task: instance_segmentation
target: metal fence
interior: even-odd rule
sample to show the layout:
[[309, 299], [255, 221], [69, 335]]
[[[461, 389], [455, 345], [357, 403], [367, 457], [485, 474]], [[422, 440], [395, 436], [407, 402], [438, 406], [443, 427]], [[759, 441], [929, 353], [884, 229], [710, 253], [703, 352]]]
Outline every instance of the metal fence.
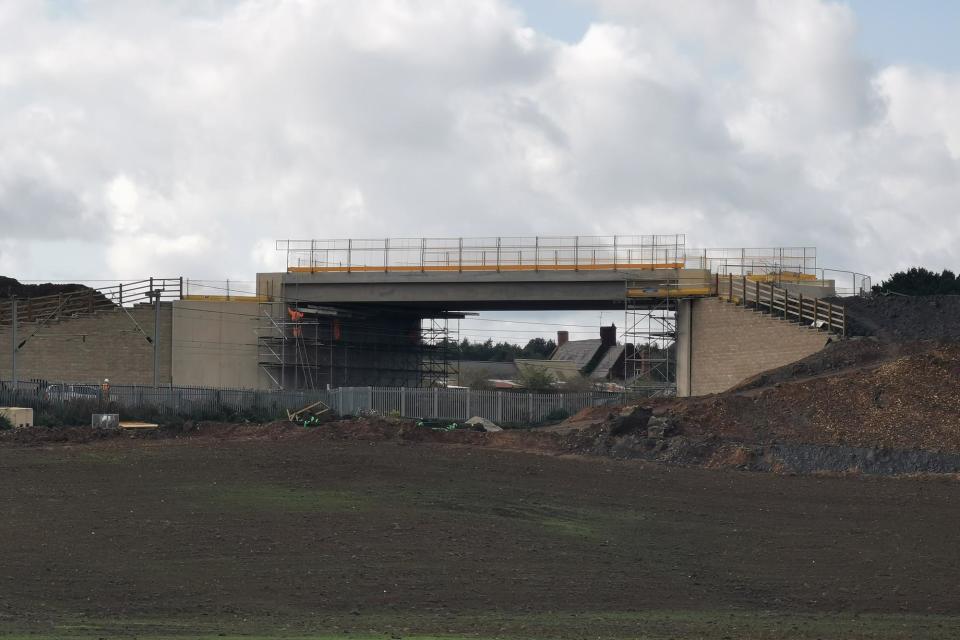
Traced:
[[454, 238], [332, 239], [278, 240], [276, 249], [286, 253], [288, 271], [303, 272], [477, 271], [576, 270], [633, 268], [678, 268], [683, 266], [685, 235], [603, 236], [557, 236]]
[[124, 385], [112, 385], [106, 393], [96, 384], [50, 384], [34, 382], [0, 382], [0, 406], [30, 406], [34, 408], [86, 403], [92, 406], [108, 406], [138, 414], [201, 419], [205, 416], [228, 414], [284, 417], [287, 410], [296, 410], [320, 400], [340, 415], [357, 415], [369, 412], [415, 418], [446, 418], [463, 421], [475, 415], [500, 423], [535, 424], [564, 413], [572, 414], [585, 408], [617, 404], [626, 398], [625, 394], [600, 392], [564, 393], [530, 393], [506, 391], [487, 391], [467, 389], [354, 387], [312, 391], [247, 390], [214, 388]]

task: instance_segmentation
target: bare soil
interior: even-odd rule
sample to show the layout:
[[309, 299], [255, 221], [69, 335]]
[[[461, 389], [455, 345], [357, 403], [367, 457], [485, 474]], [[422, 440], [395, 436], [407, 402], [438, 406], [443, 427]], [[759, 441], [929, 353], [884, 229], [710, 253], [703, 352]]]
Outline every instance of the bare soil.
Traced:
[[[954, 596], [960, 564], [956, 482], [791, 476], [674, 467], [563, 454], [564, 436], [529, 433], [437, 433], [390, 421], [343, 421], [310, 430], [281, 423], [261, 426], [200, 424], [182, 434], [115, 438], [83, 443], [11, 442], [0, 444], [0, 633], [33, 633], [43, 637], [186, 636], [223, 633], [264, 637], [321, 633], [387, 637], [418, 635], [567, 638], [780, 637], [955, 637], [960, 630], [960, 601]], [[501, 446], [535, 451], [497, 450]]]

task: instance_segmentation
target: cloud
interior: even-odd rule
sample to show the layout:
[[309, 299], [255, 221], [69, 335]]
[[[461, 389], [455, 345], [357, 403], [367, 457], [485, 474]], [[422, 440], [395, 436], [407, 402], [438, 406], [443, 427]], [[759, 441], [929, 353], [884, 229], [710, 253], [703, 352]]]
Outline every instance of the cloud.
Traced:
[[[913, 263], [958, 267], [960, 117], [954, 115], [960, 80], [955, 74], [905, 67], [878, 68], [855, 53], [856, 16], [844, 5], [813, 0], [754, 0], [739, 2], [597, 0], [600, 16], [578, 43], [561, 43], [530, 29], [507, 0], [371, 0], [364, 2], [245, 0], [225, 3], [75, 3], [58, 12], [40, 3], [10, 3], [0, 8], [0, 264], [22, 277], [69, 277], [81, 242], [97, 247], [105, 277], [129, 278], [161, 275], [252, 280], [254, 272], [279, 264], [271, 249], [275, 238], [685, 232], [696, 246], [820, 245], [820, 263], [882, 274]], [[51, 242], [61, 247], [55, 274], [44, 255]], [[11, 258], [16, 241], [26, 243], [18, 259]]]

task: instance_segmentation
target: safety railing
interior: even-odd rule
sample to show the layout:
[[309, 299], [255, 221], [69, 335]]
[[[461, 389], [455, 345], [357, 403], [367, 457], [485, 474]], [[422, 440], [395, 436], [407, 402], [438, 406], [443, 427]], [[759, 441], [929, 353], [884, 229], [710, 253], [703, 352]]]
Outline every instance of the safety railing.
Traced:
[[715, 274], [715, 286], [720, 298], [739, 305], [750, 307], [789, 320], [819, 328], [825, 328], [830, 332], [846, 336], [846, 312], [844, 306], [812, 296], [805, 296], [801, 293], [792, 293], [786, 289], [768, 283], [750, 279], [746, 276], [735, 277], [731, 274], [725, 277]]
[[150, 278], [139, 281], [92, 288], [80, 287], [75, 290], [57, 294], [4, 301], [0, 305], [0, 325], [10, 325], [15, 317], [19, 323], [42, 322], [61, 317], [68, 317], [93, 313], [97, 311], [126, 307], [153, 301], [155, 293], [162, 300], [176, 300], [182, 297], [182, 278]]
[[277, 250], [286, 252], [288, 272], [302, 272], [481, 271], [516, 271], [680, 268], [684, 266], [685, 235], [644, 235], [640, 236], [561, 236], [454, 238], [292, 240], [277, 240]]

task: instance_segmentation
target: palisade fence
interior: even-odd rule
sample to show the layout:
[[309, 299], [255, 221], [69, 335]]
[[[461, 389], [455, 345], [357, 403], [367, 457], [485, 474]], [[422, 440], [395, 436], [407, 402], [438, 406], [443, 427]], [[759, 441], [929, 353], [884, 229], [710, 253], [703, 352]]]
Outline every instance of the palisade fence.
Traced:
[[476, 415], [505, 424], [536, 424], [565, 413], [572, 414], [585, 408], [617, 404], [627, 399], [626, 394], [603, 392], [560, 393], [536, 393], [435, 388], [431, 389], [411, 388], [351, 387], [326, 390], [247, 390], [191, 387], [112, 385], [106, 396], [97, 385], [20, 382], [15, 386], [9, 382], [0, 382], [0, 406], [52, 407], [86, 403], [92, 407], [105, 407], [133, 414], [200, 419], [228, 414], [285, 417], [287, 410], [294, 411], [320, 400], [340, 415], [357, 415], [373, 412], [383, 415], [393, 414], [413, 418], [443, 418], [463, 421]]

